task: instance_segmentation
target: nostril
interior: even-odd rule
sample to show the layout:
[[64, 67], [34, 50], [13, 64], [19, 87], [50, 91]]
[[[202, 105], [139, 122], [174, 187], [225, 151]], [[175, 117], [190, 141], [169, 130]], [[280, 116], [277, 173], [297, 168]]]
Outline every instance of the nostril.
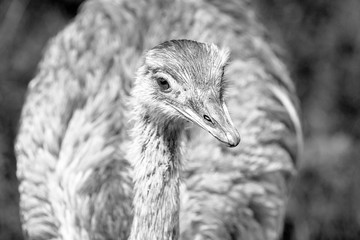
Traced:
[[208, 121], [212, 123], [212, 121], [210, 117], [206, 115], [203, 115], [203, 118]]

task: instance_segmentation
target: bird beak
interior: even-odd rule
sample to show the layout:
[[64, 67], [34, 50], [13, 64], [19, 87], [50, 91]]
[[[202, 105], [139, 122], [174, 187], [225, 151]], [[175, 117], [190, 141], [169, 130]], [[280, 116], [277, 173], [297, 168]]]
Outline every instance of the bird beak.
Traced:
[[204, 103], [204, 107], [195, 107], [196, 109], [191, 108], [187, 107], [180, 108], [176, 108], [184, 117], [198, 125], [208, 132], [220, 141], [226, 144], [230, 147], [234, 147], [238, 145], [240, 141], [240, 136], [233, 123], [230, 116], [225, 103], [221, 104], [213, 100], [210, 100]]

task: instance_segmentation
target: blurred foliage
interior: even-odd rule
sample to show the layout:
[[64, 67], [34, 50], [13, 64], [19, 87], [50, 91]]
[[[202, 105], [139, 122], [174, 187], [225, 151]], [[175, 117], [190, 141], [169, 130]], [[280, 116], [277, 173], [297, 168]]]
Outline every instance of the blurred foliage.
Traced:
[[[296, 240], [317, 240], [360, 239], [360, 177], [357, 173], [360, 169], [360, 71], [360, 1], [356, 0], [260, 0], [256, 0], [260, 12], [259, 16], [267, 25], [270, 35], [287, 50], [287, 60], [292, 76], [296, 83], [302, 104], [304, 127], [306, 139], [304, 159], [300, 165], [297, 179], [293, 184], [293, 191], [289, 202], [288, 217], [283, 239]], [[25, 94], [27, 83], [34, 75], [44, 47], [49, 38], [55, 35], [75, 14], [82, 0], [1, 0], [0, 5], [0, 188], [0, 239], [22, 240], [18, 208], [17, 180], [15, 176], [16, 166], [12, 145], [15, 137], [18, 118]]]
[[344, 131], [357, 138], [360, 136], [360, 120], [359, 116], [360, 96], [359, 92], [360, 86], [360, 71], [359, 67], [360, 57], [360, 31], [358, 25], [360, 21], [360, 2], [356, 0], [334, 1], [319, 0], [291, 1], [273, 0], [266, 1], [265, 22], [270, 21], [283, 38], [291, 56], [290, 66], [294, 78], [297, 82], [300, 97], [302, 101], [304, 114], [307, 118], [307, 129], [309, 134], [332, 134], [338, 131]]
[[280, 35], [279, 40], [289, 53], [289, 65], [292, 76], [296, 83], [302, 105], [304, 129], [306, 138], [304, 159], [300, 165], [298, 177], [293, 185], [293, 190], [289, 204], [288, 213], [289, 218], [285, 232], [284, 239], [294, 239], [298, 240], [319, 239], [329, 240], [336, 239], [360, 239], [360, 189], [358, 185], [360, 178], [357, 173], [360, 169], [359, 152], [360, 140], [360, 29], [358, 24], [360, 20], [360, 2], [356, 0], [335, 1], [317, 0], [272, 0], [270, 1], [259, 1], [261, 16], [276, 39]]

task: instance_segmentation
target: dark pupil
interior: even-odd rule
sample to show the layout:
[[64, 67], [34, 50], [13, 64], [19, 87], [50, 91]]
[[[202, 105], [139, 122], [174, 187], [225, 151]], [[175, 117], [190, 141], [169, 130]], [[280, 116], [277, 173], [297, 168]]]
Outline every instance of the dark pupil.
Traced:
[[168, 82], [168, 81], [163, 78], [158, 78], [158, 80], [157, 80], [159, 87], [160, 85], [161, 90], [166, 90], [170, 88], [170, 86]]

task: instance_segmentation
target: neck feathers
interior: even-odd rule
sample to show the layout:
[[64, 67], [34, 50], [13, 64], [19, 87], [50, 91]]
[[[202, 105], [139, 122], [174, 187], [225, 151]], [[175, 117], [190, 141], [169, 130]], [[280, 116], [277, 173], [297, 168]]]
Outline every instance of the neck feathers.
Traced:
[[159, 116], [155, 119], [146, 113], [142, 114], [138, 112], [135, 117], [135, 123], [133, 133], [134, 142], [132, 147], [135, 148], [132, 158], [134, 166], [134, 188], [135, 192], [134, 199], [134, 217], [130, 240], [160, 239], [178, 239], [179, 197], [179, 180], [180, 182], [179, 170], [181, 163], [181, 139], [183, 124], [173, 120], [159, 121]]

